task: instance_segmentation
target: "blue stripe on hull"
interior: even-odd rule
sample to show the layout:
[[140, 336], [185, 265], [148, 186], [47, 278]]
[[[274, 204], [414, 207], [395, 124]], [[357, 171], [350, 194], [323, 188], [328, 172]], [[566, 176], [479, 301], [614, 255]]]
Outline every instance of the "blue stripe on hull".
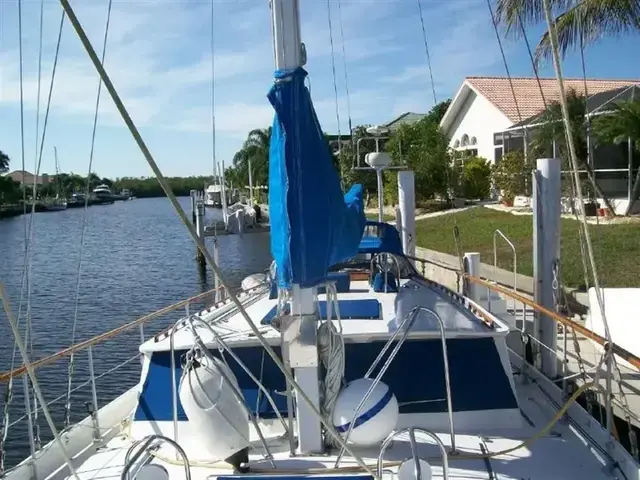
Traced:
[[[447, 341], [454, 411], [473, 411], [517, 408], [517, 402], [502, 364], [493, 338], [451, 339]], [[400, 403], [400, 413], [429, 413], [446, 412], [446, 401], [423, 402], [427, 400], [445, 399], [444, 369], [440, 339], [421, 340], [407, 340], [392, 363], [382, 379], [389, 387]], [[134, 419], [138, 421], [166, 421], [172, 419], [170, 352], [156, 352], [152, 356]], [[280, 412], [286, 413], [285, 383], [284, 378], [273, 362], [260, 347], [237, 347], [234, 351], [271, 393]], [[367, 343], [346, 343], [346, 381], [352, 381], [363, 376], [386, 342], [380, 341]], [[262, 394], [258, 405], [258, 389], [247, 374], [229, 357], [229, 363], [236, 376], [248, 407], [263, 418], [274, 418], [275, 414]], [[178, 383], [182, 372], [180, 365], [180, 358], [184, 351], [175, 352]], [[179, 403], [178, 408], [178, 420], [188, 419]], [[280, 356], [280, 348], [274, 347], [275, 352]]]

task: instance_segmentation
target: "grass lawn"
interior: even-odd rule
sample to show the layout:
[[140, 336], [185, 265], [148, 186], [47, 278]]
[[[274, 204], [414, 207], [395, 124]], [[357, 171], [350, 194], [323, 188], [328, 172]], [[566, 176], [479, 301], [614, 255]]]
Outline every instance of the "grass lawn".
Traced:
[[[493, 233], [498, 228], [514, 243], [518, 257], [517, 273], [533, 276], [532, 256], [533, 252], [532, 215], [514, 215], [481, 207], [454, 214], [446, 215], [431, 219], [417, 221], [417, 246], [451, 254], [457, 255], [453, 233], [454, 226], [458, 226], [463, 252], [480, 252], [482, 263], [493, 264]], [[638, 287], [640, 283], [640, 223], [634, 223], [610, 225], [588, 225], [594, 249], [601, 285], [611, 287]], [[579, 224], [575, 220], [561, 219], [561, 274], [565, 287], [583, 287], [584, 277], [579, 238]], [[498, 266], [508, 270], [512, 269], [512, 253], [504, 241], [498, 240]]]
[[[379, 221], [378, 220], [378, 214], [376, 213], [367, 213], [366, 216], [367, 220]], [[383, 220], [386, 222], [391, 222], [395, 221], [395, 216], [386, 214], [383, 214]]]

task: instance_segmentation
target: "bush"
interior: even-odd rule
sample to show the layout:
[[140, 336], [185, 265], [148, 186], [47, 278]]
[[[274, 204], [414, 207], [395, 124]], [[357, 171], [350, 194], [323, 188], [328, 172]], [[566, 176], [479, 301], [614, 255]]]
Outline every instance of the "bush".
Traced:
[[516, 195], [531, 195], [531, 174], [532, 170], [530, 162], [525, 162], [524, 153], [520, 151], [513, 151], [505, 154], [496, 164], [491, 167], [491, 178], [494, 184], [501, 192], [501, 198], [507, 203], [512, 202]]
[[486, 159], [474, 156], [464, 159], [462, 175], [462, 184], [463, 196], [468, 199], [484, 199], [489, 197], [491, 184], [491, 168]]

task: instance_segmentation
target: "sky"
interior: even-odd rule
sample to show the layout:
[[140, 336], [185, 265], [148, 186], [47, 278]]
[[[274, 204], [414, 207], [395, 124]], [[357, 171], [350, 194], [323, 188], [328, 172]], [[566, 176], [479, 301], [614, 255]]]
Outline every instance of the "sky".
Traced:
[[[274, 64], [268, 0], [214, 0], [211, 22], [211, 0], [113, 0], [104, 66], [163, 173], [168, 176], [210, 175], [213, 169], [212, 86], [215, 94], [215, 157], [228, 166], [250, 130], [270, 126], [274, 112], [265, 97], [272, 83]], [[328, 0], [300, 0], [302, 39], [306, 43], [311, 94], [324, 131], [347, 134], [349, 114], [354, 125], [386, 123], [405, 111], [426, 112], [434, 105], [417, 0]], [[466, 76], [505, 75], [505, 70], [485, 0], [421, 0], [437, 101], [453, 97]], [[65, 19], [42, 154], [41, 172], [55, 173], [54, 145], [57, 149], [61, 171], [86, 174], [89, 163], [98, 76], [71, 25]], [[39, 135], [35, 135], [38, 104], [38, 65], [40, 38], [40, 0], [22, 0], [23, 89], [25, 169], [33, 172], [37, 163], [36, 147], [41, 141], [62, 8], [56, 0], [44, 0], [44, 10]], [[22, 168], [18, 0], [0, 0], [0, 149], [10, 156], [12, 169]], [[92, 170], [104, 178], [152, 176], [150, 169], [104, 88], [99, 108]], [[584, 51], [588, 78], [640, 78], [639, 35], [604, 39]], [[96, 50], [102, 52], [108, 0], [74, 0], [70, 1]], [[512, 76], [531, 76], [533, 72], [523, 40], [510, 38], [503, 40], [508, 64]], [[563, 63], [565, 77], [582, 77], [579, 53], [570, 53]], [[536, 44], [543, 27], [538, 25], [528, 32], [531, 43]], [[540, 70], [545, 77], [554, 75], [551, 63]], [[211, 53], [211, 27], [215, 35], [213, 61]]]

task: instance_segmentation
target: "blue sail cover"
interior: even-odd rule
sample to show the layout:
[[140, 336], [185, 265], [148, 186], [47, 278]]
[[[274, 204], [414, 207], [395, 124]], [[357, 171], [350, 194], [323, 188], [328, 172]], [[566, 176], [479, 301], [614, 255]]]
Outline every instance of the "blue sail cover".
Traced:
[[314, 109], [309, 92], [304, 83], [307, 72], [300, 67], [293, 71], [275, 73], [276, 81], [267, 96], [275, 111], [270, 148], [269, 173], [269, 200], [271, 227], [271, 252], [276, 264], [278, 287], [289, 289], [293, 283], [305, 288], [315, 286], [327, 279], [328, 267], [351, 258], [357, 253], [365, 224], [362, 185], [354, 185], [347, 194], [343, 196], [339, 178], [332, 162], [332, 157]]

